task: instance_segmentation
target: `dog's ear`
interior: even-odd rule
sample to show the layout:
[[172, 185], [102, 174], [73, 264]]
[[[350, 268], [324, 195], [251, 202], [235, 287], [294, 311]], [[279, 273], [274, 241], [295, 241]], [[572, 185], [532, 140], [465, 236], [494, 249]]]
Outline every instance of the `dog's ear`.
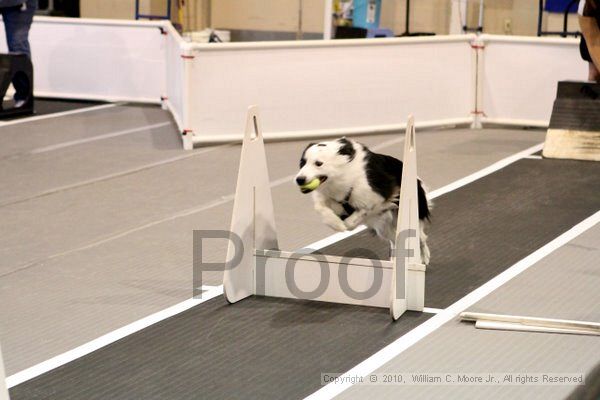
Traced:
[[307, 150], [311, 147], [315, 145], [317, 143], [312, 142], [310, 143], [309, 143], [303, 151], [301, 156], [300, 163], [300, 168], [301, 168], [306, 164], [306, 160], [305, 155]]
[[338, 140], [341, 144], [340, 148], [338, 150], [338, 154], [341, 155], [347, 156], [349, 162], [353, 160], [356, 154], [356, 150], [353, 145], [353, 143], [344, 137], [342, 137], [342, 138]]
[[302, 156], [300, 157], [304, 158], [306, 151], [311, 147], [317, 144], [318, 143], [312, 142], [308, 144], [305, 148], [302, 153]]

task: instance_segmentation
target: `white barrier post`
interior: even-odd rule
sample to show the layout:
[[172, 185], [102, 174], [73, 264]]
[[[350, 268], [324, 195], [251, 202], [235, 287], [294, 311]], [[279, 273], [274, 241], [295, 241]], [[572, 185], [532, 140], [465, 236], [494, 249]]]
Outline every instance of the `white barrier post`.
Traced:
[[471, 41], [471, 46], [474, 50], [472, 54], [473, 86], [474, 91], [473, 95], [472, 118], [471, 129], [482, 129], [483, 105], [483, 90], [484, 68], [484, 55], [485, 43], [481, 36], [478, 36]]
[[224, 272], [224, 290], [226, 299], [232, 304], [255, 293], [255, 249], [277, 249], [278, 245], [270, 186], [264, 143], [259, 120], [258, 107], [252, 105], [248, 110], [245, 132], [243, 142], [230, 232], [240, 238], [244, 249], [236, 249], [235, 242], [230, 240], [227, 255], [227, 265]]
[[1, 347], [0, 348], [0, 400], [9, 400], [8, 390], [6, 384], [6, 378], [5, 374]]
[[416, 144], [414, 119], [412, 115], [408, 118], [406, 130], [403, 161], [402, 181], [400, 196], [395, 244], [392, 257], [393, 265], [390, 294], [391, 301], [390, 308], [390, 314], [395, 321], [407, 310], [422, 311], [424, 306], [424, 294], [425, 266], [421, 261], [418, 209]]
[[195, 132], [190, 123], [191, 107], [191, 94], [189, 86], [190, 86], [192, 63], [194, 59], [193, 53], [188, 45], [184, 43], [181, 47], [181, 56], [184, 60], [183, 65], [182, 102], [182, 114], [181, 118], [183, 126], [182, 139], [184, 150], [193, 150], [194, 146], [194, 138], [197, 132]]

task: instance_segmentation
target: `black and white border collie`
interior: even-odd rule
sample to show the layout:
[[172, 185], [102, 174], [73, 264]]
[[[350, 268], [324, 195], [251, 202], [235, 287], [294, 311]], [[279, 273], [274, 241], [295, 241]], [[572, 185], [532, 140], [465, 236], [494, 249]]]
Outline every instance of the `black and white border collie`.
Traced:
[[[363, 223], [379, 236], [390, 241], [394, 241], [396, 226], [403, 162], [388, 155], [374, 153], [361, 143], [343, 137], [337, 140], [309, 144], [301, 155], [300, 168], [295, 180], [304, 193], [312, 192], [315, 209], [320, 213], [324, 223], [337, 231], [352, 230]], [[424, 223], [430, 219], [430, 208], [425, 190], [419, 179], [418, 184], [418, 204], [420, 224], [420, 237], [422, 260], [425, 265], [429, 264], [430, 252], [426, 242], [427, 237], [424, 231]], [[318, 178], [320, 184], [314, 189], [306, 188], [306, 184]]]

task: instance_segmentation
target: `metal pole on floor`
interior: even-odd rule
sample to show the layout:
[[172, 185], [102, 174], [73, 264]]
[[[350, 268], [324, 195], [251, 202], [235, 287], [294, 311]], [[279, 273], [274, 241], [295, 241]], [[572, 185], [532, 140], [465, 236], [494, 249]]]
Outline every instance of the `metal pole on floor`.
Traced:
[[467, 0], [453, 0], [450, 18], [450, 34], [458, 34], [465, 33], [464, 29], [466, 24], [462, 21], [466, 21], [467, 11]]
[[296, 40], [302, 40], [303, 36], [303, 0], [298, 0], [298, 23], [296, 36]]
[[544, 0], [539, 0], [538, 15], [538, 21], [537, 36], [542, 36], [542, 30], [543, 14]]
[[399, 35], [399, 37], [425, 36], [432, 36], [436, 34], [432, 32], [411, 32], [410, 29], [410, 9], [411, 5], [410, 0], [406, 0], [405, 19], [405, 32]]
[[324, 21], [323, 40], [329, 40], [332, 38], [333, 10], [333, 0], [325, 0]]
[[484, 0], [480, 0], [479, 16], [478, 23], [477, 32], [483, 32], [483, 28], [484, 12]]
[[410, 36], [410, 0], [406, 0], [406, 4], [405, 23], [405, 32], [406, 36]]

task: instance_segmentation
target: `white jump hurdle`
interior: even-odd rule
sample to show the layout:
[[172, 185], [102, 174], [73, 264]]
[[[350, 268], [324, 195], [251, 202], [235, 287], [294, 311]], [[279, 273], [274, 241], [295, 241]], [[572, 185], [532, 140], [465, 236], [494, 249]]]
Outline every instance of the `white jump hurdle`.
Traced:
[[0, 400], [9, 400], [8, 390], [7, 389], [6, 382], [6, 378], [4, 368], [2, 353], [1, 346], [0, 348]]
[[243, 250], [237, 249], [234, 242], [230, 241], [223, 284], [225, 296], [228, 302], [233, 303], [253, 295], [310, 300], [388, 308], [393, 319], [397, 319], [407, 310], [422, 311], [424, 306], [425, 267], [422, 263], [420, 251], [417, 188], [417, 170], [414, 121], [410, 116], [407, 124], [404, 151], [404, 163], [397, 229], [398, 235], [390, 260], [381, 260], [279, 251], [263, 138], [260, 127], [258, 108], [252, 105], [248, 110], [231, 225], [231, 231], [241, 239]]

